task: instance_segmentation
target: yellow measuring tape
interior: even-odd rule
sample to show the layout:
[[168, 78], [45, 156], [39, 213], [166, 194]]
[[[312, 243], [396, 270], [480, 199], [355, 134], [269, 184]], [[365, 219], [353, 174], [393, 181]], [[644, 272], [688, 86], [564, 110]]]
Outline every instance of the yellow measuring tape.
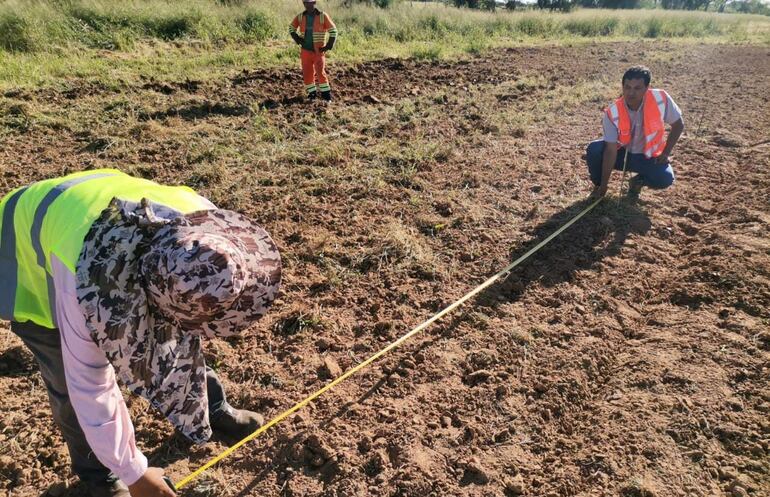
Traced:
[[176, 484], [177, 489], [184, 487], [207, 470], [248, 442], [258, 437], [266, 431], [302, 408], [323, 394], [359, 371], [363, 369], [390, 351], [398, 347], [406, 341], [490, 286], [548, 243], [563, 232], [597, 205], [603, 199], [600, 197], [551, 235], [516, 260], [469, 292], [461, 298], [386, 347], [370, 357], [306, 398], [280, 414], [245, 438], [227, 449]]

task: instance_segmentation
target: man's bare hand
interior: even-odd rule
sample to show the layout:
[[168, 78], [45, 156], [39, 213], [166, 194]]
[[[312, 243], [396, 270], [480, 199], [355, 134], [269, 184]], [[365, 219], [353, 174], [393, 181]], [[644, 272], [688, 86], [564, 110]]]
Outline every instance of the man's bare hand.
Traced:
[[176, 495], [163, 479], [164, 471], [160, 468], [150, 467], [138, 481], [128, 487], [131, 497], [173, 497]]

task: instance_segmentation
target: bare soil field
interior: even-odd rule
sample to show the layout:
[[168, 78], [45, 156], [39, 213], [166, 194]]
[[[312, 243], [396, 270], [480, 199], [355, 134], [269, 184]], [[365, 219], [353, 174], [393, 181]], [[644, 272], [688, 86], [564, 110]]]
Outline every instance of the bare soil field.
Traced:
[[[186, 496], [623, 496], [770, 496], [770, 47], [678, 44], [658, 42], [508, 49], [461, 61], [387, 60], [330, 68], [337, 100], [330, 106], [302, 103], [299, 70], [247, 71], [223, 81], [148, 82], [140, 87], [72, 83], [70, 88], [8, 91], [0, 102], [0, 194], [27, 182], [88, 168], [115, 167], [163, 182], [190, 184], [224, 208], [236, 209], [257, 219], [278, 242], [285, 263], [283, 291], [271, 314], [241, 337], [207, 343], [207, 359], [225, 381], [232, 403], [273, 417], [411, 329], [528, 250], [584, 208], [591, 188], [582, 156], [587, 143], [600, 136], [600, 111], [619, 92], [622, 70], [637, 62], [651, 66], [654, 86], [666, 89], [682, 107], [686, 130], [674, 154], [675, 185], [666, 191], [643, 191], [639, 202], [608, 198], [557, 239], [462, 309], [245, 447], [180, 492]], [[44, 387], [32, 357], [2, 323], [0, 337], [0, 496], [85, 495], [69, 472], [67, 450], [52, 423]], [[190, 446], [141, 399], [129, 398], [139, 444], [151, 460], [178, 481], [223, 449], [221, 445]]]

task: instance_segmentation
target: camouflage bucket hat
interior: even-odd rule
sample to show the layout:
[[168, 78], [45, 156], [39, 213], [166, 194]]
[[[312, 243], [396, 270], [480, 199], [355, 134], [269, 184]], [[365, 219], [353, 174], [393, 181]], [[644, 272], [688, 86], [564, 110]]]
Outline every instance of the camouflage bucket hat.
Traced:
[[77, 267], [77, 296], [92, 337], [114, 367], [118, 378], [133, 392], [146, 398], [168, 418], [182, 433], [195, 442], [205, 442], [210, 436], [204, 359], [201, 347], [201, 337], [224, 337], [238, 334], [262, 316], [276, 297], [280, 285], [281, 261], [277, 248], [266, 231], [239, 213], [215, 209], [165, 219], [158, 215], [159, 208], [147, 201], [131, 208], [115, 201], [92, 226], [86, 238]]

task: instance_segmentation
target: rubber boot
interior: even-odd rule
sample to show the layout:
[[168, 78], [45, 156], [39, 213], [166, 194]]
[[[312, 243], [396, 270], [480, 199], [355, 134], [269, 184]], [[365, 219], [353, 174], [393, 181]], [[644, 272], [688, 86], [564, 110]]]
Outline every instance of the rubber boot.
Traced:
[[321, 98], [327, 102], [332, 100], [332, 97], [331, 90], [327, 91], [325, 91], [321, 92]]
[[232, 446], [252, 433], [264, 424], [264, 417], [255, 412], [247, 410], [240, 410], [231, 408], [214, 421], [210, 422], [214, 436], [227, 445]]
[[311, 102], [317, 99], [317, 91], [313, 91], [308, 93], [306, 99], [309, 102]]

